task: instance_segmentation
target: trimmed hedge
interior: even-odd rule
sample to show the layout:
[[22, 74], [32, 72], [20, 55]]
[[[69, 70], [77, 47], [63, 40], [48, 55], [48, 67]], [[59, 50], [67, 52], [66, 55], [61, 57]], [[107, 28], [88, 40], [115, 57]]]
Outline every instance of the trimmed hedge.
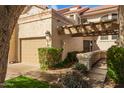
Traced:
[[78, 52], [77, 51], [73, 51], [68, 53], [66, 59], [65, 57], [65, 61], [72, 62], [77, 62], [78, 60], [76, 56], [76, 55]]
[[63, 49], [59, 48], [39, 48], [38, 50], [39, 58], [40, 66], [42, 70], [46, 70], [51, 67], [60, 62], [61, 61], [61, 57]]
[[67, 56], [64, 60], [59, 63], [53, 66], [56, 68], [60, 68], [67, 67], [70, 63], [70, 65], [75, 63], [79, 61], [78, 60], [76, 56], [76, 54], [79, 52], [76, 51], [72, 51], [74, 52], [69, 52], [67, 55]]
[[107, 61], [108, 71], [108, 75], [110, 78], [111, 79], [115, 81], [115, 83], [122, 84], [124, 84], [124, 48], [122, 47], [112, 46], [112, 47], [108, 49], [107, 54]]
[[78, 70], [82, 73], [86, 73], [87, 72], [87, 68], [84, 64], [78, 63], [76, 63], [73, 68], [74, 70]]

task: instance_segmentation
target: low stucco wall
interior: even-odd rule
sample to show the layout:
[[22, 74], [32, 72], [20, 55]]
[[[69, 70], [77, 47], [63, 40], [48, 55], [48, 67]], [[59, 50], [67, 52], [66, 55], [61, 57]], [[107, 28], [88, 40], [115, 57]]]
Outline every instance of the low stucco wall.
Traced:
[[97, 51], [90, 52], [84, 53], [78, 53], [77, 56], [79, 63], [84, 64], [88, 69], [89, 71], [93, 65], [97, 62], [102, 59], [106, 59], [107, 58], [106, 55], [106, 51], [97, 50]]

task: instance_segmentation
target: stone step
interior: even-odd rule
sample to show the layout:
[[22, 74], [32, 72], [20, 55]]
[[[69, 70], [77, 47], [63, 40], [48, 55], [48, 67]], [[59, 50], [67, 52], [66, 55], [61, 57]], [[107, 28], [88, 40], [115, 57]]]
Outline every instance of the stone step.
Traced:
[[94, 73], [103, 74], [103, 75], [107, 73], [107, 69], [97, 68], [93, 68], [90, 72], [90, 73]]
[[91, 79], [92, 79], [99, 82], [104, 82], [106, 77], [107, 71], [107, 69], [96, 67], [92, 68], [92, 69], [89, 73], [90, 80]]
[[98, 68], [103, 68], [107, 69], [107, 64], [105, 63], [100, 62], [96, 64], [93, 68], [100, 67]]
[[96, 68], [103, 69], [107, 69], [107, 66], [105, 65], [103, 66], [98, 67]]
[[91, 73], [88, 75], [90, 79], [101, 82], [104, 82], [106, 77], [106, 74], [101, 74], [95, 73]]
[[90, 70], [88, 75], [92, 82], [92, 85], [91, 83], [92, 87], [103, 87], [103, 83], [104, 84], [107, 72], [107, 65], [105, 60], [99, 60], [101, 61], [97, 62], [97, 64], [95, 64], [91, 70]]

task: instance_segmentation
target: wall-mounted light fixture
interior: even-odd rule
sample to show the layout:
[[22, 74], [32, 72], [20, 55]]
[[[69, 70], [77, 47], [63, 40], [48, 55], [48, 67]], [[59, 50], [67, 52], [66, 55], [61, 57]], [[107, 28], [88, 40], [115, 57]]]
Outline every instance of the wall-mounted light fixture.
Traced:
[[46, 36], [50, 36], [50, 32], [48, 31], [46, 31], [45, 34]]
[[49, 31], [46, 31], [45, 33], [46, 39], [47, 48], [48, 47], [52, 46], [51, 45], [51, 35]]

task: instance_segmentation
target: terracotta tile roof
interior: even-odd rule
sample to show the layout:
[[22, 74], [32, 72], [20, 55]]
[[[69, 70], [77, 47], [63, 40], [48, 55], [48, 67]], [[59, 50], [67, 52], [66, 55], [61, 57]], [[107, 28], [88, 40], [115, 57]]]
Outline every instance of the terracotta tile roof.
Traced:
[[[76, 5], [76, 6], [68, 7], [68, 8], [64, 8], [64, 9], [57, 10], [60, 13], [66, 15], [66, 14], [71, 14], [71, 13], [79, 13], [79, 14], [83, 14], [84, 13], [84, 15], [88, 15], [89, 16], [90, 15], [100, 14], [100, 13], [103, 13], [108, 11], [109, 12], [109, 11], [116, 11], [117, 10], [118, 5], [102, 5], [94, 8], [82, 7], [80, 5]], [[70, 10], [70, 8], [74, 8], [77, 7], [77, 9], [76, 10]], [[85, 12], [85, 13], [84, 12]]]
[[112, 11], [117, 11], [118, 7], [118, 5], [101, 5], [103, 6], [99, 6], [95, 8], [91, 8], [87, 11], [84, 13], [85, 14], [81, 16], [89, 16], [93, 15], [100, 14]]
[[63, 8], [65, 9], [56, 10], [57, 12], [62, 14], [69, 11], [69, 8]]
[[52, 8], [52, 12], [61, 17], [63, 18], [61, 19], [65, 19], [63, 20], [70, 22], [68, 23], [72, 23], [72, 21], [71, 20], [67, 18], [63, 15], [57, 12], [57, 10], [53, 9]]
[[[88, 10], [90, 8], [84, 7], [83, 8], [79, 5], [76, 5], [71, 7], [58, 10], [56, 11], [59, 13], [66, 15], [66, 14], [77, 13], [81, 14]], [[74, 10], [69, 10], [72, 8], [78, 8]]]
[[[58, 10], [56, 10], [57, 12], [63, 15], [71, 14], [72, 13], [77, 13], [83, 16], [83, 17], [92, 16], [99, 14], [102, 14], [114, 11], [117, 11], [118, 7], [118, 5], [102, 5], [94, 8], [82, 7], [79, 5], [75, 5], [77, 6], [74, 6], [62, 9]], [[78, 8], [76, 9], [69, 10], [72, 8]]]
[[66, 11], [64, 12], [66, 12], [70, 10], [70, 8], [74, 8], [77, 7], [78, 9], [82, 7], [79, 5], [75, 5], [70, 7], [69, 7], [57, 10], [56, 11], [61, 13], [62, 12]]
[[108, 8], [116, 7], [118, 5], [101, 5], [103, 6], [99, 6], [94, 8], [90, 8], [87, 12], [95, 11], [100, 10], [102, 10]]
[[78, 7], [76, 8], [81, 8], [81, 5], [75, 5], [68, 8], [73, 8]]
[[75, 13], [81, 14], [88, 10], [90, 8], [79, 8], [81, 9], [73, 10], [69, 11], [64, 13], [64, 15], [68, 14]]

